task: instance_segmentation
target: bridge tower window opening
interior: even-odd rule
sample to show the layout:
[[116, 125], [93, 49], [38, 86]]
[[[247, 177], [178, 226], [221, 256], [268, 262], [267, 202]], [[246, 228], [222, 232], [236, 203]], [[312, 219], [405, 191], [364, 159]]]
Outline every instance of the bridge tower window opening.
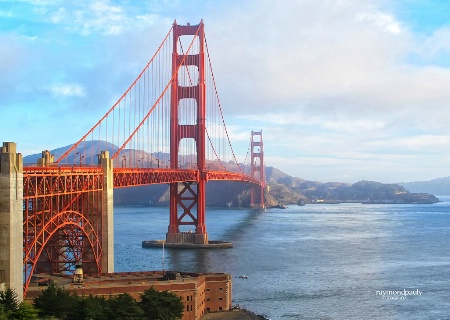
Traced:
[[178, 119], [178, 123], [181, 125], [195, 125], [197, 122], [197, 109], [198, 109], [196, 100], [192, 98], [186, 98], [181, 100], [180, 100], [178, 108], [179, 108]]
[[196, 164], [197, 158], [197, 152], [196, 143], [195, 139], [191, 138], [185, 138], [180, 141], [179, 148], [178, 164], [178, 168], [183, 169], [191, 169], [193, 164]]
[[[199, 55], [200, 53], [201, 48], [202, 44], [199, 42], [201, 41], [199, 36], [196, 36], [196, 33], [192, 34], [192, 32], [189, 32], [189, 34], [182, 34], [182, 33], [178, 35], [178, 39], [176, 47], [176, 52], [182, 56], [186, 54], [193, 56], [195, 55]], [[177, 27], [182, 27], [177, 30], [183, 29], [181, 28], [185, 27], [190, 27], [188, 26], [183, 26], [177, 25]], [[186, 30], [189, 28], [185, 28]], [[180, 31], [183, 32], [185, 31]]]
[[192, 65], [188, 65], [180, 68], [178, 72], [178, 85], [181, 87], [191, 87], [195, 86], [199, 84], [199, 71], [197, 67]]

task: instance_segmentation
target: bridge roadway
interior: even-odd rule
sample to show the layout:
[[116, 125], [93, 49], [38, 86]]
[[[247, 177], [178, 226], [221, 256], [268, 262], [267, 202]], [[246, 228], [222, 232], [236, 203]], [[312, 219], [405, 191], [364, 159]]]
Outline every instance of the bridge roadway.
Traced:
[[[118, 188], [156, 184], [163, 184], [180, 182], [199, 182], [201, 173], [206, 176], [206, 181], [219, 180], [234, 181], [251, 183], [257, 185], [261, 183], [259, 180], [240, 173], [214, 170], [182, 169], [158, 168], [113, 168], [113, 184], [114, 188]], [[103, 172], [101, 166], [50, 166], [46, 167], [38, 166], [23, 166], [24, 182], [25, 187], [31, 177], [49, 178], [54, 181], [69, 177], [75, 178], [78, 181], [85, 181], [85, 187], [94, 182], [92, 178], [95, 175], [102, 175]], [[55, 189], [42, 190], [45, 194], [62, 192], [66, 194], [67, 190]], [[25, 197], [30, 196], [36, 196], [36, 194], [24, 194]], [[55, 186], [55, 183], [48, 184]]]

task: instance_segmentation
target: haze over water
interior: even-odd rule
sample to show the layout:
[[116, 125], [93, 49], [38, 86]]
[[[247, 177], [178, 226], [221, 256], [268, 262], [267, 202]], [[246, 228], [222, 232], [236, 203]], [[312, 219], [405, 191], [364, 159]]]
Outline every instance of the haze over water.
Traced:
[[[235, 248], [219, 250], [165, 250], [164, 269], [194, 272], [227, 272], [233, 276], [233, 303], [273, 319], [445, 319], [450, 313], [449, 285], [450, 263], [448, 247], [450, 240], [450, 197], [440, 197], [443, 202], [431, 205], [369, 205], [355, 204], [290, 206], [286, 209], [271, 209], [264, 211], [225, 209], [208, 209], [206, 222], [210, 240], [227, 240], [233, 242]], [[168, 224], [168, 208], [138, 207], [115, 207], [115, 271], [162, 270], [162, 249], [142, 249], [141, 240], [164, 239]], [[235, 278], [243, 274], [248, 275], [248, 279]], [[415, 294], [404, 297], [405, 293]]]

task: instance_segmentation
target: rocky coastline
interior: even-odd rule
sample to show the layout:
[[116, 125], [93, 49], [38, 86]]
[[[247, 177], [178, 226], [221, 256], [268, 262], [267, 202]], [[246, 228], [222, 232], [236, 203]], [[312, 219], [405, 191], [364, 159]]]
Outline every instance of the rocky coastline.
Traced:
[[233, 307], [232, 310], [205, 314], [201, 319], [202, 320], [240, 320], [244, 319], [249, 320], [268, 320], [270, 319], [262, 315], [259, 315], [244, 308], [240, 307]]

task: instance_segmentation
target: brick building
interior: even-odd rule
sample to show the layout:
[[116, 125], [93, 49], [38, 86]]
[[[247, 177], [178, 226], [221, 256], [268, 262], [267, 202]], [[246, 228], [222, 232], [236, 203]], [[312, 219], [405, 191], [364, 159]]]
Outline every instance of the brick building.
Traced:
[[185, 307], [183, 314], [182, 320], [196, 320], [201, 318], [205, 313], [231, 310], [232, 292], [232, 282], [230, 274], [220, 273], [190, 273], [168, 272], [154, 271], [147, 272], [129, 272], [93, 275], [84, 275], [83, 283], [73, 283], [73, 276], [61, 275], [35, 275], [33, 281], [30, 285], [25, 299], [30, 300], [39, 295], [40, 291], [46, 288], [42, 285], [50, 281], [54, 281], [79, 295], [96, 295], [107, 296], [128, 293], [138, 301], [142, 293], [147, 289], [152, 287], [158, 291], [170, 291], [182, 298], [182, 301]]

